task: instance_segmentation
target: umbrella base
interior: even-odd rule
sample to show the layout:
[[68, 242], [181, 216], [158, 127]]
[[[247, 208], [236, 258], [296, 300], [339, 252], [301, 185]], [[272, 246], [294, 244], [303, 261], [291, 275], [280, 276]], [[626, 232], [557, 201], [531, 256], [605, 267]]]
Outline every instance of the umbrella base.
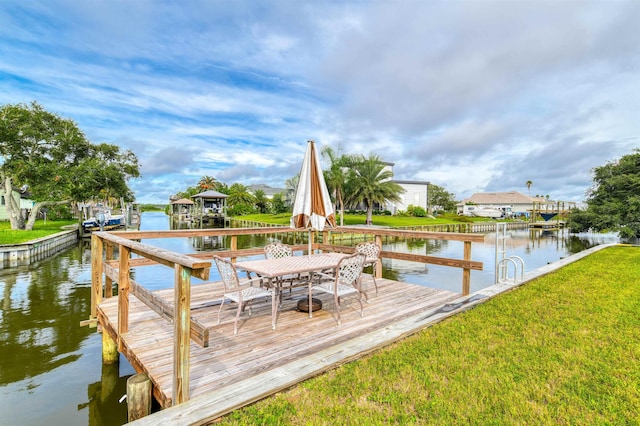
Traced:
[[[305, 312], [309, 312], [309, 308], [308, 299], [307, 297], [299, 299], [297, 306], [298, 311]], [[312, 298], [312, 302], [311, 311], [314, 312], [318, 310], [322, 309], [322, 302], [321, 300], [316, 298]]]

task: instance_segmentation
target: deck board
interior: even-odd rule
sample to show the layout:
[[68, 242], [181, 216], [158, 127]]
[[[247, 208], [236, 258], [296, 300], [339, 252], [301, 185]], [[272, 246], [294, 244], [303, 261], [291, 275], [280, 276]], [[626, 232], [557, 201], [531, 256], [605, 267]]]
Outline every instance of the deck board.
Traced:
[[[295, 365], [302, 365], [299, 372], [287, 370], [286, 376], [300, 374], [299, 381], [311, 375], [303, 360], [311, 359], [328, 350], [335, 366], [354, 357], [349, 355], [340, 356], [341, 348], [350, 345], [362, 345], [360, 352], [365, 353], [381, 345], [379, 339], [362, 339], [368, 333], [379, 332], [412, 316], [434, 309], [460, 297], [458, 293], [424, 287], [381, 278], [377, 278], [379, 293], [376, 297], [371, 275], [364, 275], [363, 284], [369, 295], [368, 303], [364, 302], [364, 314], [361, 318], [356, 297], [345, 298], [341, 309], [342, 325], [337, 325], [332, 296], [327, 294], [313, 294], [323, 302], [323, 308], [313, 313], [313, 318], [309, 318], [307, 313], [296, 311], [296, 300], [307, 296], [307, 288], [297, 288], [291, 293], [285, 290], [276, 330], [271, 330], [271, 303], [255, 301], [252, 315], [243, 313], [238, 324], [238, 335], [233, 335], [233, 323], [237, 305], [227, 303], [222, 310], [221, 323], [217, 325], [217, 314], [223, 290], [221, 283], [217, 282], [193, 285], [191, 297], [192, 315], [210, 329], [210, 346], [205, 348], [191, 341], [190, 395], [192, 399], [219, 390], [228, 385], [244, 383], [248, 380]], [[154, 385], [154, 395], [163, 407], [171, 406], [173, 367], [173, 325], [148, 308], [134, 296], [130, 296], [129, 331], [122, 336], [123, 352], [135, 368], [147, 372]], [[98, 307], [103, 328], [113, 333], [117, 328], [117, 297], [102, 300]], [[153, 292], [173, 305], [173, 288]], [[267, 379], [260, 386], [270, 387]], [[336, 354], [330, 351], [335, 348]]]

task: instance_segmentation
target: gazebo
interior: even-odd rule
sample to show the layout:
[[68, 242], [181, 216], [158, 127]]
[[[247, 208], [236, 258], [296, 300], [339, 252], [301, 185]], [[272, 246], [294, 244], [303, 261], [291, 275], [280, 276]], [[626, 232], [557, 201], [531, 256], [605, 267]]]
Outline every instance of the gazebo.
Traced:
[[189, 217], [192, 213], [193, 208], [194, 204], [194, 201], [184, 198], [179, 199], [170, 202], [171, 208], [171, 215], [176, 216], [180, 219], [185, 219]]
[[224, 217], [226, 210], [226, 201], [227, 195], [213, 190], [209, 190], [204, 192], [194, 195], [192, 197], [200, 207], [202, 216], [205, 217], [217, 217], [221, 216]]

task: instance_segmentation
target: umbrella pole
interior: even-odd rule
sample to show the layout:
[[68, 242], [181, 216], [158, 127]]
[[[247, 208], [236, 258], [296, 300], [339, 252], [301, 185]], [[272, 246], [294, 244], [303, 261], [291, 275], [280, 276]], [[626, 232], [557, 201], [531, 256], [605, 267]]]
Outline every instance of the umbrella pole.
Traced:
[[308, 232], [308, 257], [311, 257], [312, 245], [312, 239], [311, 241], [312, 235], [312, 231], [311, 228]]

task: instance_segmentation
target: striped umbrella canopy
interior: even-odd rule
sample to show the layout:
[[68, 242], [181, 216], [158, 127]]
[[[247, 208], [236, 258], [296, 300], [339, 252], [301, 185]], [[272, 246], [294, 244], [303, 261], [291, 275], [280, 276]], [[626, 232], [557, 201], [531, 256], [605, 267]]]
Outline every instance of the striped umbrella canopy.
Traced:
[[318, 152], [314, 141], [308, 141], [307, 147], [302, 165], [294, 203], [290, 226], [295, 229], [309, 229], [309, 255], [311, 252], [311, 230], [323, 231], [326, 226], [335, 228], [336, 224], [334, 210], [321, 168]]

